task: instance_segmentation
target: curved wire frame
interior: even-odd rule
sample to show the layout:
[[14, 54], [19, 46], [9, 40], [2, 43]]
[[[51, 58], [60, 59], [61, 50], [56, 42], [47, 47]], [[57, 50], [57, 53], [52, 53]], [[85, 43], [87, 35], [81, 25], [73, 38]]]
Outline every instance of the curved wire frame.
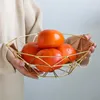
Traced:
[[[94, 44], [91, 42], [88, 49], [83, 51], [81, 50], [76, 50], [79, 51], [75, 54], [68, 56], [62, 56], [63, 60], [62, 58], [59, 62], [56, 63], [52, 66], [43, 60], [42, 57], [56, 57], [54, 56], [38, 56], [25, 53], [22, 53], [21, 51], [24, 45], [25, 45], [25, 41], [23, 41], [27, 38], [25, 37], [33, 37], [33, 43], [37, 37], [37, 35], [35, 34], [30, 34], [32, 35], [27, 35], [18, 37], [13, 39], [6, 44], [7, 48], [17, 57], [25, 62], [25, 64], [24, 68], [31, 73], [33, 71], [35, 71], [38, 75], [40, 77], [46, 77], [44, 78], [49, 77], [54, 78], [63, 77], [68, 75], [72, 73], [76, 68], [80, 66], [81, 63], [85, 58], [87, 56], [91, 46]], [[43, 65], [41, 65], [37, 64], [33, 65], [25, 61], [21, 56], [21, 54], [31, 56], [36, 58], [42, 61], [45, 65], [47, 67], [49, 66], [50, 68], [54, 68], [56, 66], [62, 66], [62, 67], [58, 69], [53, 71], [54, 72], [42, 72], [44, 73], [40, 74], [37, 68], [35, 67], [38, 66], [45, 66]], [[70, 60], [69, 57], [73, 56], [76, 55], [82, 55], [80, 58], [75, 61], [70, 63], [64, 64], [60, 64], [60, 62], [61, 62], [67, 58]], [[67, 38], [72, 36], [76, 36], [77, 38], [81, 38], [85, 39], [86, 38], [82, 37], [82, 35], [64, 34], [66, 35], [63, 35]]]

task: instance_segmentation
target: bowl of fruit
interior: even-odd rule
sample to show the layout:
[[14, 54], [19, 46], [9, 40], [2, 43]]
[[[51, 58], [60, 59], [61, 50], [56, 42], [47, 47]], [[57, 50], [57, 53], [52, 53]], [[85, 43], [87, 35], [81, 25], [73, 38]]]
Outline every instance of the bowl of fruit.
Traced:
[[[26, 70], [30, 71], [30, 73], [33, 69], [40, 77], [62, 77], [71, 74], [75, 69], [76, 68], [80, 66], [80, 64], [84, 59], [87, 55], [90, 47], [93, 45], [92, 42], [88, 41], [83, 35], [63, 34], [63, 33], [57, 30], [47, 29], [36, 34], [32, 34], [18, 37], [8, 42], [6, 45], [10, 51], [11, 50], [14, 54], [14, 55], [25, 62], [25, 66]], [[31, 38], [32, 40], [28, 42], [25, 42], [26, 39], [28, 39]], [[69, 41], [71, 37], [72, 39], [73, 37], [75, 38], [71, 41]], [[40, 71], [43, 73], [38, 73], [38, 71]], [[85, 40], [85, 44], [84, 42]]]

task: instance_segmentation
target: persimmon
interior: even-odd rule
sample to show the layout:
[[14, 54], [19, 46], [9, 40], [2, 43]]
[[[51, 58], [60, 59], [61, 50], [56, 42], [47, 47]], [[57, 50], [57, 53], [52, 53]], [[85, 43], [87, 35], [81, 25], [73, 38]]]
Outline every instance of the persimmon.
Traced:
[[[72, 62], [76, 60], [76, 51], [71, 45], [66, 43], [67, 44], [63, 44], [57, 48], [62, 54], [64, 56], [66, 56], [66, 59], [63, 60], [63, 64], [64, 63]], [[68, 55], [68, 59], [67, 57]]]
[[[26, 55], [29, 54], [34, 55], [38, 54], [37, 53], [40, 49], [37, 44], [38, 43], [33, 42], [30, 42], [26, 44], [25, 43], [24, 47], [23, 47], [21, 52], [22, 52], [22, 54], [23, 55], [21, 55], [23, 59], [27, 62], [31, 64], [33, 64], [33, 61], [35, 57], [34, 56]], [[27, 53], [25, 54], [23, 54], [23, 53]]]
[[[43, 49], [39, 51], [36, 55], [36, 56], [42, 56], [42, 57], [40, 57], [43, 61], [40, 60], [40, 59], [36, 58], [34, 59], [34, 64], [39, 64], [35, 66], [41, 71], [43, 72], [51, 72], [53, 71], [60, 68], [61, 67], [59, 64], [58, 65], [55, 65], [57, 63], [62, 59], [62, 55], [61, 52], [58, 50], [57, 49], [51, 48], [50, 49]], [[53, 65], [55, 65], [54, 68]], [[47, 62], [45, 63], [45, 62]], [[51, 65], [49, 66], [49, 65]], [[44, 61], [44, 62], [43, 62]], [[47, 64], [46, 63], [47, 63]]]
[[64, 37], [62, 33], [56, 30], [52, 30], [49, 29], [41, 31], [38, 35], [37, 42], [39, 47], [42, 48], [48, 48], [57, 47], [64, 43]]

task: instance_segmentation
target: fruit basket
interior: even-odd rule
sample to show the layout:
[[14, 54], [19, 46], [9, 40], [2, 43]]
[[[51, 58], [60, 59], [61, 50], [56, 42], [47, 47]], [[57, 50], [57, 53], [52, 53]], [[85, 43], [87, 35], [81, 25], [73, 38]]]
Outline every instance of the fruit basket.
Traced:
[[[42, 56], [34, 55], [26, 53], [23, 53], [22, 50], [25, 45], [25, 42], [24, 42], [27, 37], [30, 38], [30, 37], [33, 38], [31, 42], [35, 42], [35, 41], [38, 36], [39, 35], [34, 34], [22, 36], [15, 38], [7, 43], [6, 45], [9, 50], [11, 50], [12, 53], [17, 57], [25, 62], [25, 69], [31, 73], [33, 69], [36, 73], [37, 73], [39, 77], [55, 77], [53, 78], [59, 77], [63, 77], [72, 73], [75, 69], [79, 67], [81, 63], [86, 57], [88, 53], [90, 48], [93, 44], [93, 43], [89, 41], [82, 35], [65, 34], [64, 33], [64, 38], [68, 39], [72, 37], [75, 37], [75, 39], [70, 43], [75, 49], [77, 51], [76, 54], [74, 54], [66, 56], [62, 56], [62, 59], [61, 59], [57, 62], [52, 65], [49, 64], [49, 63], [42, 59], [43, 58], [47, 58], [45, 59], [56, 57], [54, 56]], [[37, 63], [33, 64], [32, 63], [28, 63], [25, 59], [23, 59], [22, 55], [26, 55], [35, 58], [33, 59], [37, 59], [41, 61], [42, 62], [44, 62], [41, 64]], [[39, 70], [37, 66], [42, 67], [42, 65], [44, 69], [44, 67], [47, 68], [48, 68], [49, 65], [49, 68], [54, 69], [55, 69], [55, 65], [57, 67], [56, 70], [49, 71], [45, 71], [40, 74], [39, 74], [37, 70]], [[69, 61], [71, 60], [70, 57], [73, 56], [77, 56], [77, 59], [74, 61]], [[66, 63], [60, 63], [66, 59], [70, 60]], [[78, 45], [76, 49], [74, 46], [77, 45], [74, 43], [78, 43]], [[84, 43], [85, 40], [85, 45]], [[44, 66], [43, 63], [45, 64]]]

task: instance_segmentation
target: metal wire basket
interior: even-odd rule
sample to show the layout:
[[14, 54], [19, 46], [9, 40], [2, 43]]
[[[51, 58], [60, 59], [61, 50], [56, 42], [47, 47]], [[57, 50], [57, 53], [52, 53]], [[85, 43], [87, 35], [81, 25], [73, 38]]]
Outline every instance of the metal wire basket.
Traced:
[[[76, 68], [80, 66], [81, 62], [84, 60], [88, 53], [90, 49], [90, 47], [94, 44], [91, 42], [86, 40], [83, 35], [79, 35], [67, 34], [64, 35], [65, 38], [69, 38], [73, 36], [78, 37], [70, 44], [74, 46], [73, 44], [77, 41], [78, 41], [79, 39], [81, 44], [83, 42], [80, 40], [86, 41], [87, 41], [88, 47], [84, 49], [81, 48], [83, 47], [76, 48], [74, 48], [78, 50], [77, 51], [76, 55], [80, 56], [76, 61], [65, 64], [61, 64], [61, 65], [58, 64], [66, 58], [70, 58], [69, 57], [74, 55], [66, 56], [64, 56], [62, 60], [56, 63], [52, 66], [50, 65], [46, 62], [42, 60], [40, 56], [32, 55], [24, 53], [26, 54], [24, 55], [32, 56], [44, 62], [46, 65], [51, 67], [52, 69], [55, 65], [58, 66], [62, 66], [62, 67], [58, 69], [53, 71], [54, 72], [44, 72], [41, 74], [39, 74], [37, 70], [38, 70], [35, 63], [35, 66], [34, 64], [30, 64], [24, 60], [21, 56], [21, 54], [23, 54], [21, 51], [23, 47], [25, 44], [24, 40], [28, 37], [29, 39], [29, 37], [33, 38], [33, 43], [37, 37], [37, 35], [36, 34], [32, 34], [30, 35], [21, 36], [16, 38], [15, 38], [7, 43], [6, 45], [11, 52], [17, 57], [25, 62], [25, 69], [31, 73], [33, 70], [37, 73], [39, 77], [55, 77], [53, 78], [59, 77], [63, 77], [72, 73]], [[85, 46], [86, 44], [87, 43], [83, 44], [85, 43], [82, 44], [84, 48], [84, 44]], [[36, 65], [42, 66], [44, 65], [40, 65], [38, 64]]]

